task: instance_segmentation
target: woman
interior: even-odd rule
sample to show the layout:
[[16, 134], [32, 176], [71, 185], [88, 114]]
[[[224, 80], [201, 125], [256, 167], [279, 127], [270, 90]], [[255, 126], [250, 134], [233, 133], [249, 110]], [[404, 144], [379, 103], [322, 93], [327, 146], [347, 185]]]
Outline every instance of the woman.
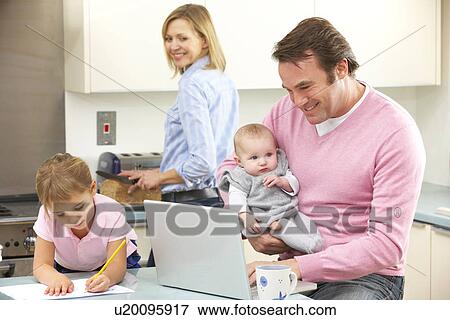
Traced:
[[[130, 192], [139, 187], [145, 190], [160, 188], [163, 201], [185, 203], [208, 206], [221, 206], [222, 202], [216, 188], [215, 171], [218, 166], [232, 150], [232, 138], [237, 128], [239, 99], [237, 91], [233, 83], [223, 72], [225, 68], [225, 58], [219, 43], [209, 14], [206, 8], [200, 5], [188, 4], [175, 9], [164, 22], [162, 29], [166, 55], [169, 65], [174, 71], [174, 76], [181, 75], [179, 82], [179, 90], [175, 105], [168, 110], [165, 126], [165, 137], [163, 159], [159, 170], [124, 171], [120, 174], [139, 181], [130, 188]], [[148, 263], [152, 266], [152, 256]]]

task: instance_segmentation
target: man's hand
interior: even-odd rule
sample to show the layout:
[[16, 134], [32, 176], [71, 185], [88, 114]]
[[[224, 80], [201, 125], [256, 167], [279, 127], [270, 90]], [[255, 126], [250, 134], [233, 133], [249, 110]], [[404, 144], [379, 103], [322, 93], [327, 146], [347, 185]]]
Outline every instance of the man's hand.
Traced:
[[283, 253], [291, 249], [281, 240], [272, 236], [272, 235], [268, 233], [263, 234], [256, 237], [251, 237], [251, 236], [247, 238], [250, 243], [255, 250], [262, 253], [271, 255]]
[[276, 261], [271, 262], [267, 261], [257, 261], [247, 264], [247, 274], [249, 281], [250, 285], [256, 282], [256, 267], [258, 266], [269, 265], [285, 265], [290, 267], [292, 271], [293, 272], [297, 275], [297, 279], [301, 279], [301, 274], [299, 266], [296, 260], [294, 259], [288, 259], [290, 260]]

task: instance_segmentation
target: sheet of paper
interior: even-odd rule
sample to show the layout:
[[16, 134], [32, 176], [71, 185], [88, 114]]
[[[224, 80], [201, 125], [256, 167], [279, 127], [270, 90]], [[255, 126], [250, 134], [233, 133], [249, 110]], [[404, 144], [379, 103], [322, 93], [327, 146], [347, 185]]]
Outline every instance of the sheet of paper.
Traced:
[[72, 280], [74, 284], [74, 291], [63, 296], [62, 295], [56, 296], [50, 296], [43, 294], [47, 286], [39, 283], [10, 286], [0, 287], [0, 292], [11, 297], [16, 300], [44, 300], [67, 299], [79, 298], [102, 295], [120, 294], [127, 293], [131, 293], [135, 291], [133, 290], [119, 285], [115, 285], [109, 288], [109, 290], [104, 292], [99, 293], [95, 293], [85, 292], [85, 283], [87, 278], [84, 279]]

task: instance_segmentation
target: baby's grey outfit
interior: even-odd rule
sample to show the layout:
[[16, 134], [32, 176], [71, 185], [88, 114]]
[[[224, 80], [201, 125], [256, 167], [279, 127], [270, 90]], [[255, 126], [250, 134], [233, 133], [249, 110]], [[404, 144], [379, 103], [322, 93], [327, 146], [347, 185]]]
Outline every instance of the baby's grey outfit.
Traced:
[[[299, 251], [307, 253], [311, 253], [319, 251], [322, 245], [322, 240], [318, 232], [316, 225], [305, 215], [297, 210], [298, 200], [296, 196], [291, 196], [278, 187], [273, 187], [269, 188], [264, 186], [263, 181], [266, 176], [270, 175], [285, 176], [288, 169], [288, 165], [287, 158], [283, 150], [278, 149], [277, 153], [278, 165], [276, 169], [268, 173], [258, 176], [252, 176], [239, 166], [231, 170], [225, 170], [220, 183], [219, 188], [227, 193], [231, 184], [232, 185], [246, 194], [247, 194], [247, 205], [250, 211], [258, 222], [263, 230], [267, 230], [272, 222], [277, 221], [282, 225], [282, 229], [278, 231], [272, 232], [272, 235], [282, 240], [290, 247]], [[243, 230], [244, 235], [251, 236], [246, 234]]]

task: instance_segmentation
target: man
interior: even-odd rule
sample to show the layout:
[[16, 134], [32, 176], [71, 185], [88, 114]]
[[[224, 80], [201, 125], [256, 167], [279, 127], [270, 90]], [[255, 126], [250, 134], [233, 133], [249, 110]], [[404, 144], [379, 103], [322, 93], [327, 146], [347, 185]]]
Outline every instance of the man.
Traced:
[[[293, 251], [280, 240], [267, 233], [249, 240], [255, 250], [268, 254], [281, 254], [281, 261], [271, 263], [289, 265], [301, 280], [318, 282], [318, 289], [310, 296], [315, 299], [402, 299], [403, 293], [405, 258], [409, 235], [420, 190], [425, 164], [425, 154], [422, 140], [415, 122], [402, 107], [368, 85], [355, 79], [355, 74], [358, 64], [347, 41], [327, 20], [319, 18], [311, 18], [302, 21], [276, 45], [273, 56], [279, 63], [279, 73], [283, 86], [289, 95], [281, 98], [264, 120], [264, 124], [272, 130], [280, 148], [286, 152], [292, 173], [298, 178], [300, 186], [299, 198], [299, 209], [315, 222], [324, 241], [323, 249], [317, 253], [306, 255]], [[267, 264], [267, 262], [255, 262], [248, 265], [248, 271], [251, 282], [255, 279], [254, 269], [256, 265]], [[231, 167], [232, 163], [228, 161], [223, 164], [220, 170]]]

